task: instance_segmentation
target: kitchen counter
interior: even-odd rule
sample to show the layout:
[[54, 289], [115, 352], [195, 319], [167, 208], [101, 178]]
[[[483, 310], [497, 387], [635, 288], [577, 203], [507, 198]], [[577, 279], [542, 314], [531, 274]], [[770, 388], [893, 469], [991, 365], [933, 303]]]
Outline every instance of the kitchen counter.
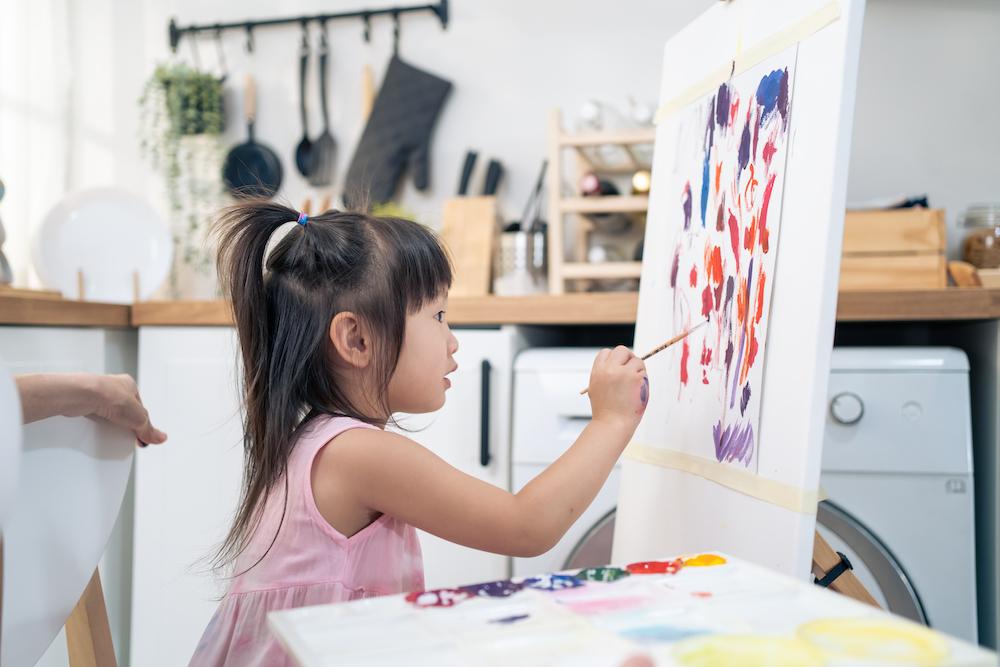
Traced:
[[2, 295], [0, 299], [0, 325], [65, 326], [114, 328], [131, 327], [131, 307], [127, 305], [111, 304], [40, 297], [10, 296]]
[[[230, 326], [232, 322], [227, 303], [221, 300], [144, 302], [133, 306], [41, 298], [0, 296], [0, 325], [42, 325], [112, 327], [143, 326]], [[557, 296], [543, 295], [508, 297], [455, 297], [449, 301], [448, 320], [453, 325], [496, 325], [500, 324], [557, 325], [634, 324], [638, 298], [636, 293], [589, 293]], [[841, 292], [836, 319], [841, 322], [967, 320], [1000, 319], [1000, 289], [950, 289], [937, 290]]]

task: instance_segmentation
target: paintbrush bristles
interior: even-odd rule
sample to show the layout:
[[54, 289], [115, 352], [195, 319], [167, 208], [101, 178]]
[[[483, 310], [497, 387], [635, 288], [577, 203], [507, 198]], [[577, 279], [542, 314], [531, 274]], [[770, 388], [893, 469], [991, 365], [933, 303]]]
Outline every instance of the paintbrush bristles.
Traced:
[[[656, 354], [668, 348], [687, 337], [694, 331], [708, 323], [709, 319], [706, 319], [684, 332], [673, 337], [650, 351], [640, 358], [644, 361]], [[580, 391], [580, 395], [584, 395], [588, 393], [588, 388], [585, 388]]]

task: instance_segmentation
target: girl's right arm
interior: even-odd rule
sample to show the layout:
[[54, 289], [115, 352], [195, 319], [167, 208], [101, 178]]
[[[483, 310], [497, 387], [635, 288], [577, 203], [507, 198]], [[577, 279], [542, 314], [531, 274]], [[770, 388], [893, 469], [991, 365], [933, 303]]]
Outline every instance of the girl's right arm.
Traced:
[[392, 515], [416, 527], [453, 542], [482, 550], [514, 556], [535, 556], [551, 548], [594, 499], [632, 435], [644, 411], [648, 390], [644, 363], [624, 347], [599, 352], [592, 371], [589, 390], [594, 416], [575, 443], [557, 460], [515, 495], [457, 470], [424, 447], [401, 435], [369, 429], [353, 429], [334, 439], [319, 455], [312, 480], [318, 507], [324, 516], [344, 516], [345, 509], [359, 516], [381, 513]]

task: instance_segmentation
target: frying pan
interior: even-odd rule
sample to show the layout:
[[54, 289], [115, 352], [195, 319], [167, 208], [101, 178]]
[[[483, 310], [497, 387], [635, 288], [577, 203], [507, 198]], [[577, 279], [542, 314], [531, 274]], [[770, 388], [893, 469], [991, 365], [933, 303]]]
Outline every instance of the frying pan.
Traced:
[[245, 112], [249, 136], [245, 142], [232, 148], [227, 155], [223, 170], [223, 178], [231, 193], [237, 196], [256, 196], [270, 198], [275, 194], [281, 185], [283, 173], [281, 163], [274, 151], [268, 147], [255, 141], [254, 130], [256, 115], [256, 85], [253, 76], [248, 74], [246, 78], [245, 91]]

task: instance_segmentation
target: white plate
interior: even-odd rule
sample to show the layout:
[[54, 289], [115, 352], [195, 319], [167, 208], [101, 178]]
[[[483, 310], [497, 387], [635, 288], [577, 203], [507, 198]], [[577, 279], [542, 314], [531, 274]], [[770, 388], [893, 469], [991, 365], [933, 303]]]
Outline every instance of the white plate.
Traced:
[[47, 214], [34, 236], [32, 251], [34, 264], [39, 276], [46, 287], [58, 289], [68, 298], [78, 298], [78, 271], [82, 270], [84, 277], [84, 299], [115, 303], [133, 303], [133, 272], [138, 272], [140, 299], [147, 299], [158, 289], [169, 274], [173, 249], [170, 230], [154, 209], [143, 200], [127, 192], [113, 188], [98, 188], [75, 193], [66, 197]]

